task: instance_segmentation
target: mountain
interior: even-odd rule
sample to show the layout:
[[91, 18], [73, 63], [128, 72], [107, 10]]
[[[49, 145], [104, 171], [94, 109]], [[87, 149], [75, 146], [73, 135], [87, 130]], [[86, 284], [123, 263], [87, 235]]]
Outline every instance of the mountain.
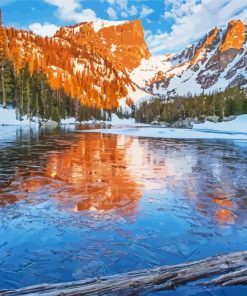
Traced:
[[189, 94], [194, 94], [207, 93], [224, 90], [228, 87], [241, 86], [247, 85], [247, 26], [240, 20], [231, 20], [226, 29], [214, 28], [198, 42], [186, 48], [177, 54], [172, 54], [161, 57], [153, 57], [144, 61], [132, 72], [131, 79], [151, 94], [170, 97], [178, 95], [185, 96]]
[[[41, 71], [45, 73], [48, 79], [50, 86], [55, 90], [64, 89], [66, 95], [78, 100], [84, 105], [108, 109], [118, 107], [120, 98], [132, 100], [140, 91], [129, 77], [129, 73], [139, 65], [142, 59], [147, 59], [151, 56], [144, 39], [144, 32], [140, 21], [131, 21], [113, 22], [101, 20], [96, 22], [86, 22], [73, 26], [64, 27], [60, 28], [52, 38], [43, 38], [29, 31], [19, 30], [13, 28], [5, 29], [1, 36], [6, 35], [8, 47], [6, 55], [14, 64], [15, 69], [18, 74], [27, 63], [30, 73]], [[131, 97], [127, 98], [130, 93]]]
[[61, 27], [52, 38], [44, 38], [29, 31], [0, 27], [0, 55], [4, 55], [13, 62], [16, 74], [27, 64], [30, 73], [42, 72], [46, 75], [50, 87], [55, 91], [63, 90], [67, 96], [79, 101], [81, 105], [96, 108], [113, 109], [121, 105], [130, 105], [140, 99], [147, 99], [155, 95], [170, 97], [178, 95], [185, 96], [192, 94], [209, 93], [223, 90], [228, 87], [247, 85], [247, 26], [240, 20], [234, 20], [229, 23], [226, 29], [214, 28], [199, 41], [189, 46], [177, 54], [169, 54], [157, 57], [151, 55], [144, 38], [144, 32], [141, 21], [112, 21], [101, 20], [94, 22], [86, 22], [71, 26]]

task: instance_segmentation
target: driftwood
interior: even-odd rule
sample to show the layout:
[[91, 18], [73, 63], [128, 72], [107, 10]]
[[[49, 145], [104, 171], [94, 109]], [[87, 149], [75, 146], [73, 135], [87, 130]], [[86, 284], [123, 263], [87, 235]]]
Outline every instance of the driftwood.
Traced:
[[57, 284], [46, 284], [38, 285], [13, 291], [0, 291], [0, 295], [30, 295], [34, 296], [38, 295], [53, 296], [64, 295], [68, 296], [77, 295], [131, 295], [151, 291], [155, 291], [173, 289], [177, 286], [192, 282], [199, 281], [194, 284], [201, 285], [240, 285], [247, 284], [247, 251], [244, 251], [211, 257], [203, 260], [190, 262], [172, 266], [165, 266], [153, 269], [137, 271], [123, 274], [73, 282]]

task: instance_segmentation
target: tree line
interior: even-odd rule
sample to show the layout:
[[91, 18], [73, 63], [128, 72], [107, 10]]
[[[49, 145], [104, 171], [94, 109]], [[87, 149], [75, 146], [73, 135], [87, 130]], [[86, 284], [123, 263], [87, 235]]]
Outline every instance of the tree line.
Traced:
[[55, 90], [50, 87], [45, 73], [38, 71], [39, 72], [30, 73], [28, 64], [19, 70], [18, 75], [13, 64], [8, 58], [0, 57], [0, 98], [2, 98], [2, 106], [5, 107], [10, 106], [16, 109], [17, 119], [22, 120], [23, 116], [26, 115], [30, 118], [35, 116], [44, 119], [51, 119], [58, 122], [63, 118], [70, 117], [74, 117], [79, 121], [85, 121], [93, 119], [102, 120], [108, 120], [111, 116], [111, 110], [103, 110], [99, 108], [86, 106], [82, 105], [78, 100], [66, 95], [64, 89], [62, 88]]
[[187, 97], [179, 96], [168, 99], [159, 97], [154, 97], [149, 101], [143, 102], [137, 109], [135, 113], [136, 122], [149, 123], [153, 121], [163, 121], [169, 123], [173, 123], [179, 120], [183, 120], [189, 118], [193, 119], [197, 118], [203, 121], [205, 117], [214, 115], [219, 117], [219, 120], [223, 120], [223, 118], [231, 115], [239, 115], [247, 113], [247, 91], [238, 87], [228, 88], [225, 91], [217, 93], [195, 95]]
[[0, 54], [1, 48], [5, 48], [3, 56], [12, 61], [18, 76], [20, 72], [28, 63], [30, 73], [42, 72], [46, 74], [48, 82], [51, 88], [57, 90], [62, 88], [66, 95], [79, 100], [83, 105], [105, 109], [118, 108], [118, 99], [127, 96], [128, 93], [126, 85], [132, 84], [127, 74], [116, 69], [106, 56], [97, 54], [87, 45], [83, 46], [75, 41], [72, 34], [66, 34], [65, 30], [61, 29], [54, 38], [43, 37], [36, 35], [31, 32], [12, 28], [2, 28], [2, 33], [0, 29]]

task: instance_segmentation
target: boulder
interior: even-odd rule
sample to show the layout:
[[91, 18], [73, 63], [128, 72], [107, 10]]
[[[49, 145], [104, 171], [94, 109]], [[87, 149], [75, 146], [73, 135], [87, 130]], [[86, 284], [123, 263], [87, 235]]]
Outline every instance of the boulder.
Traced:
[[170, 125], [170, 127], [175, 128], [179, 128], [192, 129], [193, 127], [191, 119], [186, 119], [184, 120], [179, 120]]
[[232, 121], [237, 118], [235, 117], [237, 116], [231, 115], [227, 117], [225, 117], [224, 116], [223, 121], [226, 122]]
[[153, 121], [152, 120], [151, 125], [166, 127], [170, 126], [169, 125], [167, 122], [161, 121], [155, 121], [157, 120]]
[[58, 127], [59, 123], [55, 122], [57, 121], [50, 120], [46, 120], [48, 121], [44, 121], [40, 122], [40, 127], [43, 128], [54, 128]]
[[219, 122], [220, 117], [215, 115], [211, 116], [207, 116], [206, 119], [208, 121], [216, 123]]

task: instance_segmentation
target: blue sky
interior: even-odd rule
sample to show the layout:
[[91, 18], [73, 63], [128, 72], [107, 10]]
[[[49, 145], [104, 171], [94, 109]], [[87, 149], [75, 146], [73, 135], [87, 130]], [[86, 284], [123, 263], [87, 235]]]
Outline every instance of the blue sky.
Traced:
[[215, 26], [226, 26], [229, 20], [239, 18], [247, 23], [247, 0], [1, 0], [0, 5], [4, 13], [4, 21], [7, 26], [14, 26], [20, 28], [30, 29], [42, 35], [52, 35], [56, 30], [60, 26], [78, 23], [84, 21], [92, 21], [100, 19], [115, 20], [128, 20], [141, 19], [144, 27], [146, 39], [151, 52], [155, 55], [171, 52], [176, 52], [200, 38]]

